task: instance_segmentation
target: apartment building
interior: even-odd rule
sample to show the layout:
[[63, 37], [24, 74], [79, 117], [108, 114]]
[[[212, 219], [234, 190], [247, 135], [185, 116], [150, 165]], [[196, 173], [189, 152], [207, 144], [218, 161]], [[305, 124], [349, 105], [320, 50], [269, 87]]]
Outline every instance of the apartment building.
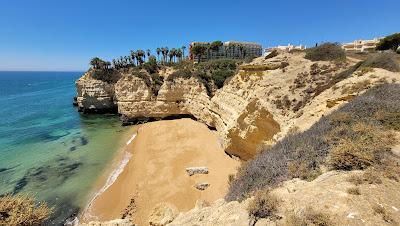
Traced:
[[362, 52], [374, 51], [377, 45], [382, 38], [375, 38], [371, 40], [356, 40], [352, 42], [348, 43], [344, 43], [343, 42], [342, 47], [345, 51]]
[[279, 45], [279, 46], [272, 47], [266, 48], [265, 52], [270, 52], [274, 50], [280, 50], [289, 52], [293, 50], [305, 50], [307, 46], [301, 45], [296, 46], [289, 43], [288, 45], [284, 46]]

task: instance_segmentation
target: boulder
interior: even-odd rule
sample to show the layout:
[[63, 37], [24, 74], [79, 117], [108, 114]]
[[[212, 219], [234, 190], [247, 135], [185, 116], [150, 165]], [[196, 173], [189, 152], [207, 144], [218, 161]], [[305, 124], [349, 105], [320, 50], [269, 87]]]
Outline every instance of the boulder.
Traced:
[[201, 183], [197, 183], [195, 186], [195, 188], [199, 190], [203, 190], [207, 189], [210, 185], [209, 183], [203, 182]]
[[87, 223], [78, 224], [78, 226], [135, 226], [135, 224], [134, 224], [127, 219], [115, 219], [110, 221], [100, 222], [94, 221]]
[[191, 176], [197, 174], [208, 174], [209, 170], [208, 171], [208, 167], [189, 167], [185, 169], [189, 176]]
[[174, 220], [178, 214], [178, 211], [176, 207], [168, 203], [159, 203], [153, 210], [149, 216], [149, 224], [153, 226], [162, 226], [166, 225]]

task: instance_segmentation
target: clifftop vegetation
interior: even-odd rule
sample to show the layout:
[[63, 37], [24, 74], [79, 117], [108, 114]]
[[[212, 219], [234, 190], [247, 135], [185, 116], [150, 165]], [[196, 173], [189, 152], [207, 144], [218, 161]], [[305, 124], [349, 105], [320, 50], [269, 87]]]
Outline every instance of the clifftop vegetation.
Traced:
[[[132, 51], [130, 56], [121, 57], [117, 60], [113, 60], [112, 64], [96, 57], [91, 60], [92, 70], [93, 70], [92, 77], [96, 79], [110, 83], [116, 83], [120, 78], [121, 72], [131, 74], [144, 80], [148, 86], [153, 90], [153, 94], [157, 95], [159, 89], [164, 81], [164, 77], [160, 76], [159, 72], [162, 68], [171, 67], [177, 70], [167, 77], [166, 81], [173, 81], [177, 78], [195, 78], [205, 85], [210, 96], [212, 96], [216, 89], [223, 87], [225, 80], [234, 75], [239, 65], [242, 61], [231, 59], [218, 59], [201, 62], [197, 64], [191, 61], [183, 59], [184, 53], [184, 48], [180, 49], [157, 48], [158, 59], [147, 51], [147, 62], [145, 52], [141, 50], [136, 51]], [[214, 42], [212, 46], [219, 46], [218, 42]], [[160, 59], [160, 54], [162, 54]]]
[[323, 167], [332, 170], [362, 170], [369, 169], [381, 175], [394, 180], [399, 180], [400, 170], [399, 159], [391, 153], [390, 148], [395, 142], [393, 131], [399, 131], [400, 125], [400, 86], [396, 84], [387, 84], [370, 90], [358, 97], [330, 115], [322, 118], [307, 131], [289, 135], [272, 147], [266, 149], [239, 169], [235, 179], [231, 182], [229, 192], [226, 198], [230, 200], [241, 200], [249, 196], [257, 190], [275, 187], [284, 181], [294, 178], [312, 180], [321, 174]]
[[346, 59], [346, 55], [344, 50], [342, 49], [338, 43], [325, 43], [323, 44], [306, 50], [306, 53], [305, 58], [310, 60], [313, 61], [327, 61], [340, 60], [344, 60]]
[[384, 38], [379, 42], [376, 48], [378, 50], [389, 50], [398, 51], [399, 54], [400, 52], [400, 48], [399, 50], [400, 44], [400, 33], [395, 33]]
[[47, 207], [44, 203], [35, 204], [35, 200], [29, 197], [19, 195], [15, 196], [6, 195], [1, 197], [0, 198], [0, 225], [15, 226], [38, 226], [44, 224], [45, 220], [49, 218], [52, 212], [52, 208]]

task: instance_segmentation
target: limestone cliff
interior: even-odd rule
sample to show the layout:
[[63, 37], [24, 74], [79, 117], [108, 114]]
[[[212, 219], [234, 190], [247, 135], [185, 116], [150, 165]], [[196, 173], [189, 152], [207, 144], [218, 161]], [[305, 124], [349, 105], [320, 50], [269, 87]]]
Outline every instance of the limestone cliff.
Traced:
[[114, 101], [114, 86], [106, 82], [94, 79], [91, 76], [92, 71], [89, 71], [76, 81], [77, 95], [77, 102], [79, 111], [87, 113], [100, 113], [113, 112], [117, 109], [117, 105]]
[[[210, 98], [206, 88], [202, 82], [195, 78], [178, 78], [171, 80], [167, 79], [170, 73], [166, 73], [164, 81], [157, 93], [151, 86], [152, 82], [151, 76], [139, 77], [126, 73], [121, 72], [120, 79], [115, 83], [109, 83], [93, 79], [90, 71], [76, 82], [78, 94], [77, 101], [80, 110], [86, 112], [101, 112], [117, 110], [124, 122], [132, 122], [145, 119], [160, 119], [170, 116], [189, 115], [217, 130], [220, 135], [222, 144], [228, 153], [244, 159], [250, 158], [260, 151], [263, 146], [272, 144], [289, 132], [299, 129], [303, 130], [310, 126], [323, 115], [328, 113], [347, 100], [352, 96], [357, 95], [373, 85], [384, 82], [396, 82], [397, 74], [380, 69], [363, 74], [356, 72], [354, 67], [356, 60], [349, 59], [345, 62], [313, 62], [304, 58], [304, 53], [281, 53], [277, 56], [267, 59], [261, 56], [248, 65], [244, 65], [227, 83]], [[355, 90], [350, 88], [364, 81], [364, 85]], [[327, 102], [331, 103], [327, 108]]]

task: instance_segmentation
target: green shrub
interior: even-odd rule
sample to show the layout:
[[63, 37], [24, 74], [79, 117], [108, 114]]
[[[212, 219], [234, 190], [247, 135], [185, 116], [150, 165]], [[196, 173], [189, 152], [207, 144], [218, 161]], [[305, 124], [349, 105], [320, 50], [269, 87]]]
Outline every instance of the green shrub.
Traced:
[[190, 79], [193, 75], [192, 71], [188, 69], [178, 69], [178, 70], [174, 72], [167, 77], [167, 81], [173, 81], [179, 78], [188, 79]]
[[392, 49], [390, 50], [396, 51], [397, 49], [400, 45], [400, 33], [396, 33], [391, 35], [390, 35], [386, 37], [381, 40], [380, 41], [377, 45], [376, 49], [379, 50], [387, 50]]
[[202, 62], [196, 65], [196, 68], [202, 71], [211, 71], [221, 69], [236, 70], [237, 66], [239, 62], [238, 60], [228, 59], [214, 59], [216, 60], [211, 60], [204, 62]]
[[151, 85], [153, 94], [155, 94], [157, 96], [160, 89], [163, 84], [164, 80], [164, 78], [158, 74], [156, 73], [154, 73], [150, 75], [151, 77]]
[[39, 204], [36, 204], [34, 199], [30, 197], [17, 195], [17, 196], [7, 195], [0, 197], [0, 225], [15, 226], [36, 226], [43, 225], [45, 220], [49, 218], [53, 210], [43, 203]]
[[385, 69], [389, 71], [395, 72], [399, 72], [400, 71], [400, 67], [396, 59], [396, 57], [394, 53], [377, 53], [370, 56], [362, 63], [361, 62], [360, 68], [370, 67], [371, 68], [380, 68]]
[[144, 69], [150, 74], [157, 73], [159, 68], [158, 67], [157, 61], [155, 57], [156, 56], [150, 56], [149, 59], [149, 61], [144, 63], [139, 66], [138, 67], [138, 68], [143, 69]]
[[117, 71], [110, 69], [105, 70], [101, 69], [92, 69], [91, 77], [94, 79], [103, 81], [109, 83], [115, 83], [120, 79], [120, 75]]
[[226, 79], [234, 75], [234, 71], [230, 70], [226, 70], [218, 69], [220, 70], [213, 71], [211, 76], [215, 84], [218, 88], [222, 88]]
[[325, 43], [321, 45], [313, 48], [307, 49], [306, 53], [305, 58], [310, 60], [313, 61], [327, 61], [340, 60], [344, 60], [346, 57], [345, 51], [343, 50], [339, 44], [333, 43]]

